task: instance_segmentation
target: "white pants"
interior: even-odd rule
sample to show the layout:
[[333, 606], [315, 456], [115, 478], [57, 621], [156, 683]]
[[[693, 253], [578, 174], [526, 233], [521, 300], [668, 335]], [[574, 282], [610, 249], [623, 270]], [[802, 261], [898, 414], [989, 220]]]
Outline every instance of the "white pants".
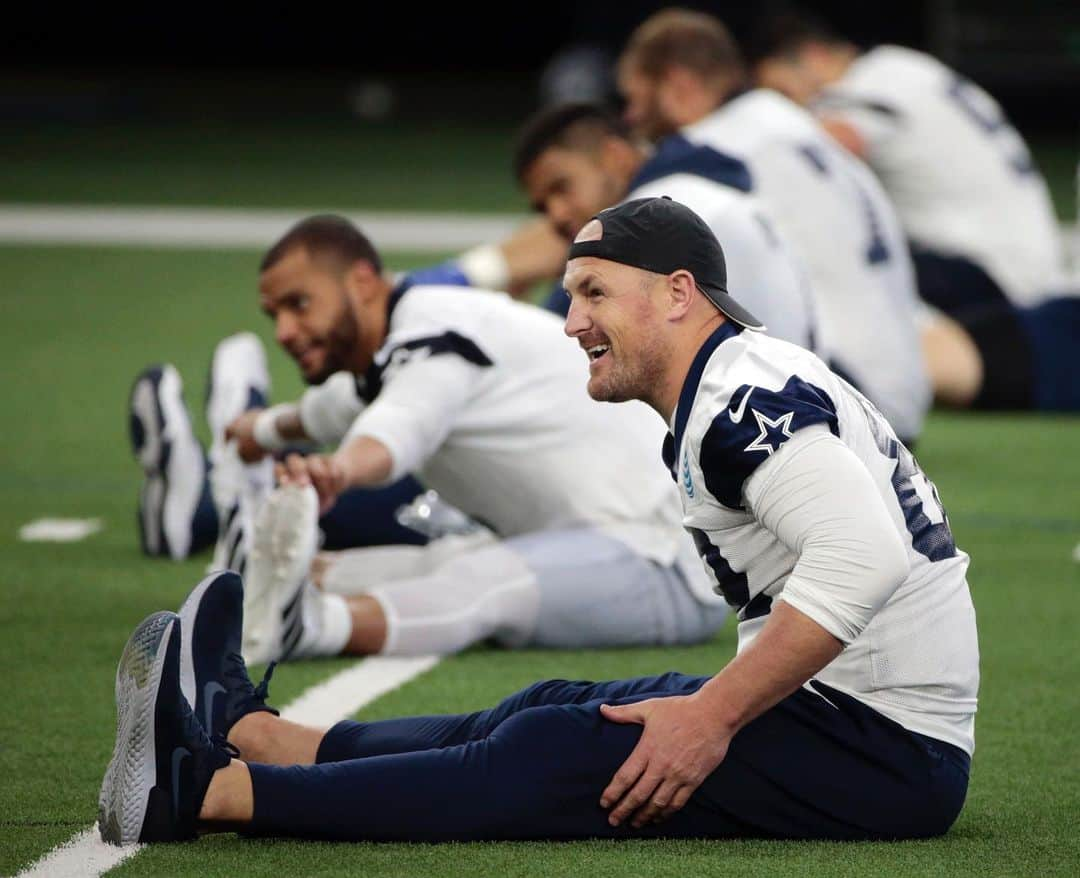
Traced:
[[340, 552], [324, 575], [325, 590], [348, 594], [367, 593], [380, 603], [389, 626], [383, 653], [400, 655], [453, 652], [490, 637], [505, 646], [567, 648], [684, 644], [702, 641], [715, 633], [729, 612], [723, 603], [705, 603], [694, 596], [678, 566], [660, 566], [598, 530], [582, 528], [534, 533], [497, 542], [493, 537], [451, 537], [423, 547], [383, 547]]

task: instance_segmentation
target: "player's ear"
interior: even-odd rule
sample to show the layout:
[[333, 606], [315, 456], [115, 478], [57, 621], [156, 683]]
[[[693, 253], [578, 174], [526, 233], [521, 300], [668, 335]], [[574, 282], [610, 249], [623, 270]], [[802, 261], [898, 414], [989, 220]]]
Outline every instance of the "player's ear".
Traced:
[[366, 260], [357, 260], [350, 265], [346, 272], [345, 279], [346, 289], [353, 298], [360, 303], [366, 303], [375, 297], [379, 288], [380, 276], [371, 263]]
[[676, 321], [686, 316], [699, 294], [694, 278], [690, 272], [680, 269], [667, 277], [668, 285], [668, 302], [667, 315], [669, 320]]

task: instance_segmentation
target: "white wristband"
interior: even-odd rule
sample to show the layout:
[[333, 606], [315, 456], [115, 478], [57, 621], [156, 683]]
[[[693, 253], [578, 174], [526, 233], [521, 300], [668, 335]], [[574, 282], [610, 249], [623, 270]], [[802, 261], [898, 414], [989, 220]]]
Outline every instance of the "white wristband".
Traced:
[[505, 256], [498, 245], [484, 244], [466, 251], [456, 259], [457, 264], [472, 286], [495, 290], [505, 290], [510, 280], [510, 270]]
[[297, 406], [293, 403], [286, 403], [277, 405], [264, 410], [256, 416], [253, 426], [253, 436], [257, 444], [266, 451], [278, 451], [285, 447], [288, 440], [278, 431], [277, 420], [279, 415], [296, 412]]

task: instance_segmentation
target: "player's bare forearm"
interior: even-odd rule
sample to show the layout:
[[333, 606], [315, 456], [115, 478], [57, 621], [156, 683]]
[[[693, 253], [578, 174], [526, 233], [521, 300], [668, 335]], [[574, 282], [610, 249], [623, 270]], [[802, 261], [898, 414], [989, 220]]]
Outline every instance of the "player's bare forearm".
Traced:
[[767, 621], [754, 641], [699, 690], [697, 697], [703, 708], [733, 734], [745, 725], [796, 690], [839, 655], [843, 647], [842, 643], [812, 619], [783, 601], [776, 602]]
[[341, 493], [351, 487], [361, 487], [383, 482], [389, 477], [393, 469], [393, 461], [389, 449], [380, 441], [370, 437], [360, 436], [349, 441], [331, 455], [314, 454], [306, 456], [295, 454], [290, 455], [276, 467], [278, 482], [283, 485], [313, 486], [319, 496], [320, 514], [325, 514], [334, 504]]
[[516, 296], [526, 291], [535, 283], [560, 277], [566, 264], [567, 244], [546, 219], [538, 219], [520, 228], [508, 239], [498, 244], [508, 266], [510, 289]]
[[362, 487], [386, 482], [393, 470], [393, 459], [390, 451], [384, 443], [369, 436], [358, 436], [346, 442], [331, 456], [341, 467], [345, 487]]

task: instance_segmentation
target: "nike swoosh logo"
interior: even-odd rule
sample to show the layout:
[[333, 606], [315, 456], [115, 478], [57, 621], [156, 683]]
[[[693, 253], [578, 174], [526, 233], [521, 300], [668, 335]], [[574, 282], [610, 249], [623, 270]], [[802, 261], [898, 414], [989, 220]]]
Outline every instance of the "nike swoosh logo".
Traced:
[[213, 717], [213, 712], [214, 696], [219, 693], [223, 693], [227, 690], [216, 681], [207, 681], [204, 687], [203, 697], [204, 699], [204, 720], [203, 725], [208, 735], [213, 735], [216, 729], [212, 721]]
[[728, 412], [730, 420], [734, 423], [740, 423], [743, 417], [747, 403], [755, 387], [754, 385], [750, 385], [734, 412], [730, 411]]
[[184, 759], [191, 756], [191, 752], [183, 747], [178, 747], [172, 752], [171, 767], [171, 781], [174, 815], [178, 815], [180, 810], [180, 794], [179, 790], [180, 770]]

